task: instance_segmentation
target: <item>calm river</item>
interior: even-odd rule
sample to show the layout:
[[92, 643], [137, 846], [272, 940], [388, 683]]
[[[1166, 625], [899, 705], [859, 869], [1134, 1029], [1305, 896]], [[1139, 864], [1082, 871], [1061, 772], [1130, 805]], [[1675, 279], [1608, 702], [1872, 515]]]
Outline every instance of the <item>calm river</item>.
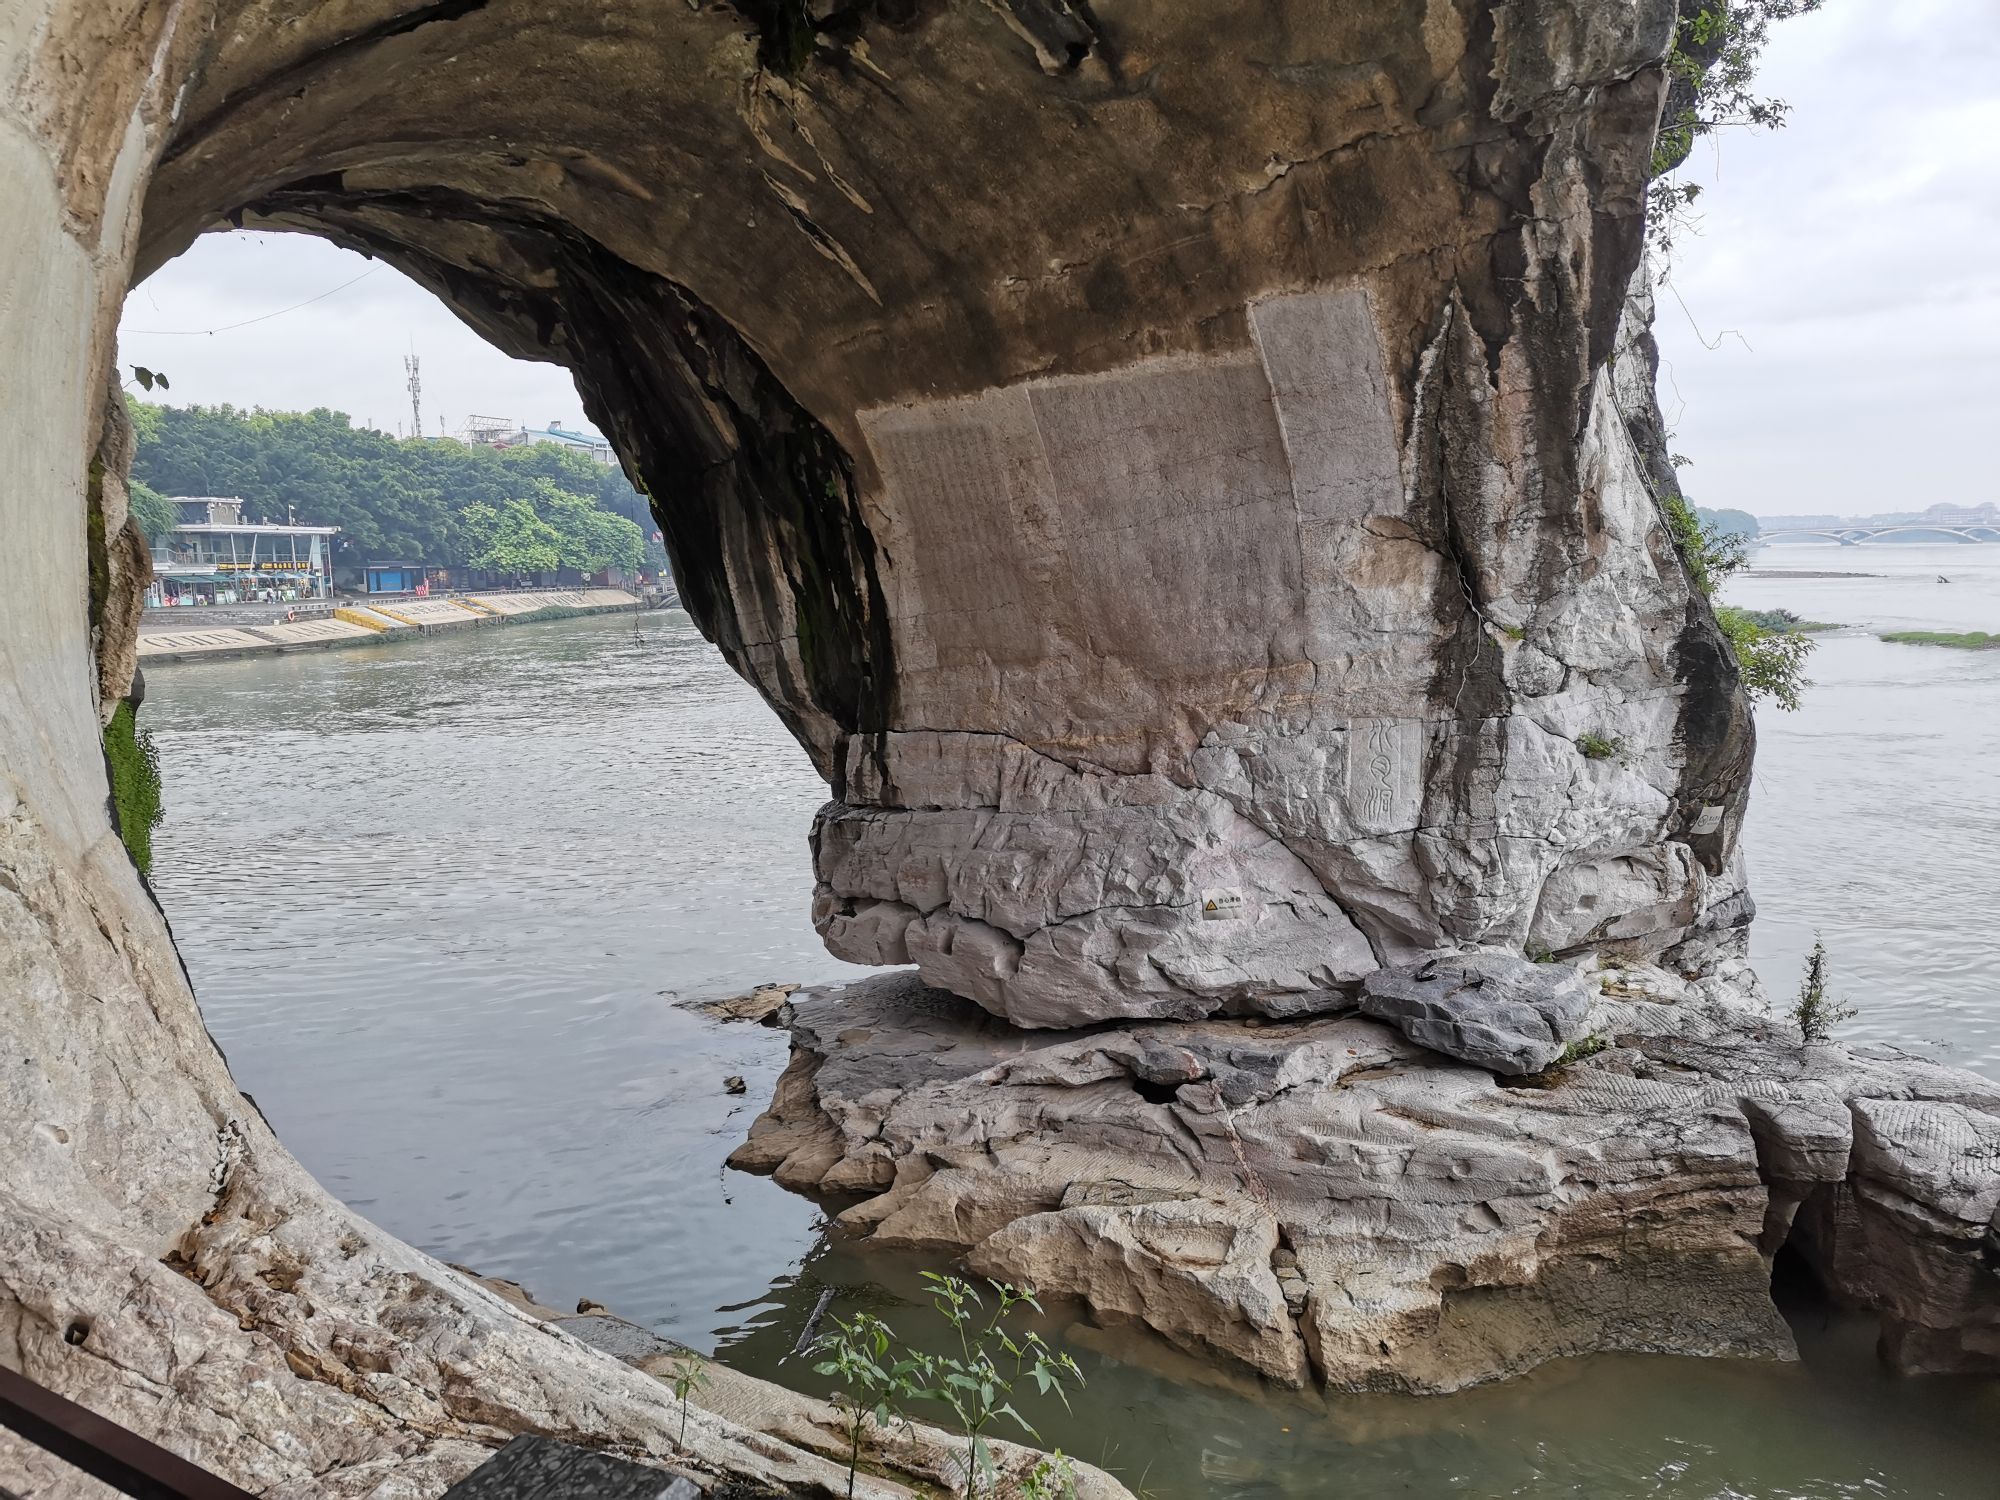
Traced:
[[[391, 1231], [447, 1259], [519, 1280], [557, 1306], [585, 1295], [742, 1366], [806, 1387], [816, 1378], [788, 1351], [823, 1286], [914, 1328], [913, 1267], [824, 1243], [812, 1204], [724, 1166], [787, 1057], [781, 1032], [709, 1021], [677, 1002], [858, 972], [827, 957], [809, 928], [806, 829], [824, 790], [774, 718], [677, 613], [472, 632], [398, 647], [152, 669], [147, 717], [163, 749], [169, 815], [156, 840], [157, 885], [211, 1025], [236, 1073], [298, 1156], [336, 1193]], [[1683, 1497], [1994, 1496], [2000, 1382], [1894, 1381], [1872, 1363], [1866, 1328], [1810, 1308], [1797, 1314], [1806, 1360], [1796, 1367], [1617, 1356], [1559, 1363], [1521, 1380], [1448, 1398], [1288, 1398], [1164, 1377], [1116, 1360], [1100, 1334], [1052, 1325], [1082, 1358], [1090, 1383], [1073, 1416], [1041, 1424], [1045, 1440], [1110, 1467], [1150, 1496], [1494, 1496]], [[1815, 931], [1828, 942], [1841, 995], [1862, 1008], [1851, 1036], [1921, 1042], [1940, 1056], [2000, 1078], [2000, 655], [1881, 644], [1871, 632], [1903, 626], [2000, 629], [2000, 547], [1767, 548], [1760, 569], [1878, 575], [1735, 579], [1730, 599], [1848, 625], [1822, 640], [1802, 712], [1765, 712], [1750, 839], [1759, 967], [1774, 994], [1789, 992]]]

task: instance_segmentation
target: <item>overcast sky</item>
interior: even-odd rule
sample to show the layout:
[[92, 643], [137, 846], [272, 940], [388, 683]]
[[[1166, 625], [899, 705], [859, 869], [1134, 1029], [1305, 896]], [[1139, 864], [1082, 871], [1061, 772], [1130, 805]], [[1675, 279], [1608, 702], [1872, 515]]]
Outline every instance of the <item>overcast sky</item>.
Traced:
[[[1682, 233], [1659, 305], [1663, 400], [1678, 451], [1695, 460], [1682, 482], [1698, 502], [1768, 514], [1919, 509], [1935, 500], [2000, 500], [1988, 457], [2000, 418], [2000, 0], [1830, 0], [1824, 11], [1774, 27], [1761, 85], [1794, 106], [1789, 126], [1776, 133], [1730, 132], [1699, 148], [1691, 171], [1707, 185], [1696, 230]], [[122, 334], [123, 359], [166, 371], [173, 401], [290, 408], [330, 406], [392, 432], [411, 423], [402, 359], [420, 356], [425, 430], [459, 429], [469, 414], [580, 425], [582, 408], [564, 371], [502, 357], [398, 272], [305, 236], [236, 233], [206, 237], [129, 296]]]

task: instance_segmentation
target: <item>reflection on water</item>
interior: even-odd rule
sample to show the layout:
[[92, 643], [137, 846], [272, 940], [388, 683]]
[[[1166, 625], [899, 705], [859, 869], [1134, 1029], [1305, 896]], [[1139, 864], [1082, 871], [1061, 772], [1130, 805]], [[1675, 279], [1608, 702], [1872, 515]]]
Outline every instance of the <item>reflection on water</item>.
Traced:
[[[808, 1362], [786, 1357], [822, 1287], [849, 1289], [838, 1307], [886, 1303], [899, 1328], [925, 1325], [910, 1266], [823, 1241], [810, 1203], [721, 1166], [786, 1061], [780, 1032], [707, 1021], [674, 1000], [854, 972], [828, 958], [809, 929], [806, 830], [824, 789], [776, 721], [678, 614], [472, 632], [389, 648], [153, 668], [147, 714], [164, 750], [169, 816], [157, 839], [158, 885], [210, 1022], [237, 1073], [291, 1147], [333, 1190], [394, 1232], [448, 1259], [520, 1280], [556, 1304], [585, 1295], [746, 1367], [810, 1387]], [[1091, 1382], [1075, 1413], [1042, 1421], [1044, 1436], [1158, 1496], [1570, 1495], [1612, 1497], [1990, 1496], [2000, 1383], [1888, 1380], [1865, 1354], [1867, 1328], [1813, 1312], [1802, 1367], [1629, 1358], [1564, 1362], [1517, 1382], [1449, 1398], [1308, 1400], [1230, 1387], [1188, 1362], [1170, 1379], [1109, 1358], [1113, 1334], [1050, 1324], [1083, 1359]], [[1885, 646], [1858, 630], [1827, 639], [1812, 668], [1820, 684], [1797, 717], [1765, 713], [1751, 836], [1759, 961], [1774, 992], [1788, 988], [1815, 926], [1825, 933], [1862, 1036], [1938, 1038], [1951, 1059], [2000, 1073], [1992, 862], [2000, 847], [2000, 658]], [[1772, 549], [1763, 567], [1902, 571], [1904, 580], [1738, 579], [1732, 599], [1852, 623], [2000, 628], [2000, 548], [1952, 550], [1944, 568], [1927, 549]], [[745, 1098], [723, 1094], [727, 1074], [748, 1078]]]

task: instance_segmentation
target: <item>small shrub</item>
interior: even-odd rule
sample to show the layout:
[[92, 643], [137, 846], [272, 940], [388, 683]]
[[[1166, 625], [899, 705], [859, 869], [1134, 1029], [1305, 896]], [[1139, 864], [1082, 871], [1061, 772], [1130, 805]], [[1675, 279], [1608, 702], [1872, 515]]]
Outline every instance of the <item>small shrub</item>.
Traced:
[[1684, 563], [1692, 586], [1704, 597], [1711, 597], [1723, 579], [1747, 565], [1747, 538], [1739, 533], [1724, 532], [1703, 523], [1690, 503], [1678, 493], [1669, 493], [1661, 500], [1670, 535]]
[[1808, 636], [1794, 630], [1774, 631], [1764, 627], [1747, 611], [1727, 606], [1715, 608], [1715, 618], [1736, 659], [1743, 685], [1753, 699], [1768, 699], [1782, 710], [1793, 711], [1799, 707], [1801, 691], [1810, 684], [1804, 673], [1804, 662], [1818, 644]]
[[1828, 994], [1829, 963], [1823, 942], [1816, 939], [1807, 961], [1798, 999], [1792, 1013], [1806, 1043], [1813, 1044], [1831, 1042], [1833, 1027], [1856, 1016], [1857, 1008], [1840, 1004]]
[[671, 1363], [671, 1388], [680, 1405], [681, 1416], [678, 1445], [685, 1452], [689, 1401], [692, 1395], [706, 1386], [709, 1380], [703, 1359], [692, 1351], [685, 1351]]
[[1616, 738], [1593, 731], [1580, 735], [1575, 742], [1578, 749], [1587, 759], [1600, 760], [1612, 758], [1621, 750], [1621, 742]]
[[158, 751], [149, 731], [137, 729], [135, 706], [129, 701], [120, 703], [103, 734], [103, 748], [107, 763], [118, 830], [139, 873], [150, 876], [153, 863], [151, 839], [164, 814]]

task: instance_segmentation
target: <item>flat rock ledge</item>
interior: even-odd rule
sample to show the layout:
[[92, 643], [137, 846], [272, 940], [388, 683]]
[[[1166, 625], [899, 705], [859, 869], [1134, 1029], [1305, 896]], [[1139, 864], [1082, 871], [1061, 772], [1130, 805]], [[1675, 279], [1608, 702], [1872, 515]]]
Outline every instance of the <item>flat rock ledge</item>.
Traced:
[[1441, 1393], [1512, 1375], [1552, 1358], [1606, 1351], [1796, 1358], [1792, 1336], [1769, 1296], [1772, 1258], [1790, 1245], [1839, 1300], [1880, 1313], [1882, 1357], [1904, 1372], [2000, 1372], [2000, 1084], [1889, 1049], [1814, 1045], [1760, 1009], [1747, 967], [1731, 960], [1693, 981], [1654, 967], [1577, 969], [1588, 1003], [1581, 1031], [1600, 1051], [1536, 1076], [1505, 1078], [1426, 1049], [1389, 1024], [1360, 1015], [1123, 1024], [1061, 1034], [1020, 1030], [903, 972], [793, 997], [793, 1059], [733, 1163], [806, 1193], [860, 1196], [837, 1221], [883, 1246], [962, 1254], [971, 1270], [1082, 1301], [1102, 1324], [1144, 1324], [1177, 1348], [1293, 1386]]

